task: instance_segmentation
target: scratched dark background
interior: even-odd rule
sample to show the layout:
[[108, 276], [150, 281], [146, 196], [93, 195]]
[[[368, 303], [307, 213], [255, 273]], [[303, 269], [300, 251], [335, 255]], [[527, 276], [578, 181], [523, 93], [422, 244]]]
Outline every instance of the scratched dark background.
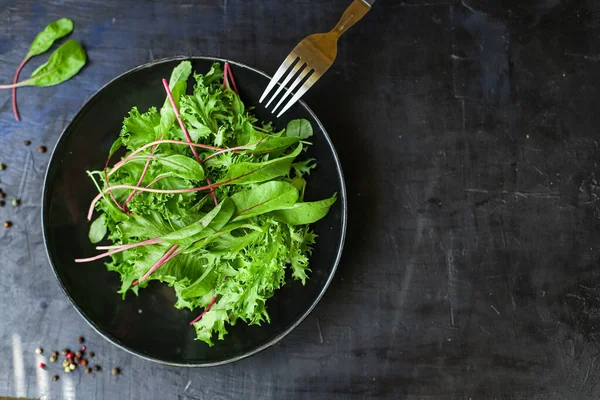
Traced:
[[[148, 60], [175, 55], [214, 55], [241, 61], [272, 73], [301, 37], [331, 28], [350, 0], [177, 1], [102, 0], [0, 0], [0, 81], [7, 84], [35, 34], [50, 21], [67, 16], [76, 22], [72, 37], [84, 42], [91, 63], [75, 79], [54, 88], [26, 88], [18, 91], [22, 122], [13, 121], [8, 90], [0, 92], [0, 159], [8, 168], [0, 173], [0, 186], [10, 198], [22, 198], [22, 206], [0, 208], [0, 220], [13, 220], [14, 226], [0, 231], [0, 395], [68, 399], [226, 399], [247, 398], [301, 399], [368, 398], [429, 399], [596, 399], [600, 397], [600, 176], [600, 146], [600, 6], [596, 0], [409, 0], [379, 0], [369, 15], [342, 38], [335, 66], [305, 97], [329, 131], [345, 167], [349, 198], [349, 232], [344, 256], [333, 284], [311, 316], [279, 344], [249, 359], [212, 369], [179, 369], [143, 361], [107, 343], [90, 329], [61, 292], [46, 259], [40, 227], [40, 196], [49, 155], [36, 152], [38, 144], [53, 147], [64, 127], [89, 96], [115, 76]], [[42, 345], [48, 350], [73, 345], [77, 335], [84, 335], [106, 371], [90, 377], [77, 372], [52, 382], [49, 374], [36, 368], [35, 346]], [[23, 77], [47, 57], [43, 56], [26, 66]], [[123, 374], [113, 378], [106, 369], [121, 366]]]

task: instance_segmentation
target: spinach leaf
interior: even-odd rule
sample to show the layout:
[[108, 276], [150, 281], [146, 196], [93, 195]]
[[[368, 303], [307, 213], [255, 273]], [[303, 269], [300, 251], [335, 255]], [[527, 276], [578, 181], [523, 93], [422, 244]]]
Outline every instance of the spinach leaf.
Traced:
[[187, 156], [179, 154], [176, 154], [164, 157], [158, 157], [156, 160], [160, 163], [165, 164], [173, 174], [182, 178], [192, 181], [202, 181], [205, 177], [203, 168], [197, 161]]
[[[73, 23], [70, 19], [62, 18], [47, 25], [44, 30], [37, 35], [34, 39], [27, 54], [17, 68], [13, 79], [12, 92], [12, 102], [13, 112], [16, 120], [19, 121], [20, 119], [17, 106], [16, 90], [18, 86], [25, 86], [22, 84], [18, 84], [18, 80], [21, 70], [30, 59], [47, 51], [55, 41], [63, 37], [72, 32], [73, 28]], [[37, 85], [40, 86], [50, 86], [48, 85]]]
[[289, 122], [287, 126], [285, 131], [285, 135], [289, 137], [298, 137], [302, 139], [307, 139], [313, 135], [313, 130], [310, 122], [304, 119], [297, 119]]
[[236, 209], [234, 221], [250, 218], [259, 215], [272, 211], [292, 206], [298, 200], [298, 191], [294, 186], [289, 183], [281, 181], [270, 181], [255, 187], [249, 190], [238, 192], [232, 195], [231, 199], [235, 205]]
[[78, 73], [86, 63], [87, 59], [86, 53], [82, 46], [77, 42], [73, 40], [69, 40], [62, 45], [52, 54], [47, 62], [43, 64], [34, 71], [30, 78], [17, 84], [16, 86], [36, 86], [43, 87], [57, 85], [69, 79]]
[[337, 196], [335, 195], [331, 197], [331, 198], [319, 201], [297, 203], [288, 208], [275, 211], [272, 214], [275, 219], [290, 225], [304, 225], [313, 223], [323, 218], [328, 212], [331, 206], [335, 203]]
[[162, 236], [161, 239], [170, 243], [177, 244], [186, 247], [220, 229], [230, 220], [235, 210], [234, 204], [230, 199], [226, 199], [198, 221], [169, 234]]
[[107, 228], [104, 213], [97, 218], [97, 219], [93, 221], [90, 227], [89, 234], [89, 238], [91, 243], [97, 243], [101, 241], [105, 237], [107, 232]]
[[37, 35], [33, 41], [25, 58], [28, 59], [34, 56], [39, 55], [47, 51], [55, 41], [67, 35], [73, 31], [73, 21], [66, 18], [62, 18], [53, 22], [46, 26], [44, 30]]
[[244, 184], [264, 182], [282, 176], [286, 176], [289, 174], [291, 165], [293, 161], [302, 151], [303, 145], [300, 143], [294, 151], [288, 155], [271, 160], [257, 163], [249, 162], [241, 162], [230, 167], [225, 177], [219, 182], [231, 181], [231, 184]]
[[[192, 71], [191, 61], [183, 61], [173, 70], [169, 82], [169, 88], [178, 107], [179, 105], [181, 96], [186, 93], [187, 85], [187, 81]], [[168, 98], [166, 98], [160, 112], [160, 116], [159, 135], [165, 135], [170, 129], [176, 119], [176, 116]]]

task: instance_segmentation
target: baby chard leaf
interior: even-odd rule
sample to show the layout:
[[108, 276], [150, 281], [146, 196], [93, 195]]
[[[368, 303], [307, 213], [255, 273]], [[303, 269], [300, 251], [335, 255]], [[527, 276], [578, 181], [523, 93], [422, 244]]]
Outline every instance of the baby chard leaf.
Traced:
[[231, 197], [236, 207], [236, 211], [234, 221], [240, 220], [263, 214], [272, 211], [284, 208], [291, 207], [298, 200], [298, 191], [292, 184], [281, 181], [270, 181], [255, 187], [249, 190], [235, 193]]
[[36, 36], [31, 45], [29, 51], [26, 56], [27, 59], [45, 52], [50, 48], [55, 41], [65, 36], [73, 31], [73, 21], [66, 18], [62, 18], [51, 23], [45, 27], [45, 29]]
[[335, 193], [332, 197], [324, 200], [312, 202], [300, 202], [295, 204], [289, 208], [277, 210], [272, 213], [273, 217], [277, 220], [292, 225], [303, 225], [313, 223], [325, 217], [331, 206], [335, 203], [337, 196]]
[[309, 121], [305, 119], [297, 119], [289, 122], [286, 128], [285, 136], [292, 137], [299, 137], [302, 139], [306, 139], [313, 135], [313, 130], [311, 125]]
[[[36, 36], [32, 43], [28, 52], [16, 70], [13, 80], [13, 85], [17, 84], [20, 73], [25, 64], [33, 57], [41, 54], [47, 51], [55, 41], [69, 34], [73, 29], [73, 22], [69, 19], [63, 18], [49, 24], [45, 29]], [[12, 100], [13, 112], [16, 120], [19, 121], [20, 119], [17, 106], [16, 87], [12, 87]]]
[[107, 228], [104, 214], [102, 214], [90, 225], [89, 238], [91, 243], [97, 243], [101, 241], [105, 237], [107, 232]]
[[198, 221], [184, 227], [171, 233], [161, 237], [161, 239], [170, 243], [177, 244], [185, 247], [190, 245], [201, 238], [213, 233], [222, 228], [231, 218], [235, 210], [234, 204], [230, 199], [226, 198], [217, 206], [202, 218]]
[[200, 164], [196, 160], [184, 155], [177, 154], [169, 156], [157, 158], [157, 161], [166, 165], [171, 173], [182, 178], [193, 181], [198, 181], [203, 180], [205, 176], [204, 171]]
[[77, 41], [69, 40], [57, 49], [51, 56], [47, 62], [36, 69], [32, 74], [30, 78], [20, 83], [19, 86], [34, 86], [45, 87], [59, 84], [69, 79], [78, 73], [86, 63], [86, 53], [82, 46]]
[[[187, 81], [192, 72], [192, 66], [190, 61], [183, 61], [173, 70], [169, 82], [169, 88], [176, 104], [179, 108], [180, 97], [186, 92], [187, 86]], [[160, 126], [159, 124], [160, 134], [166, 134], [176, 120], [176, 116], [168, 97], [164, 103], [160, 111]]]
[[268, 161], [256, 163], [244, 162], [232, 165], [229, 169], [223, 181], [231, 180], [231, 184], [243, 184], [264, 182], [281, 176], [285, 176], [289, 174], [292, 163], [302, 150], [303, 146], [300, 142], [296, 149], [288, 155], [273, 159]]

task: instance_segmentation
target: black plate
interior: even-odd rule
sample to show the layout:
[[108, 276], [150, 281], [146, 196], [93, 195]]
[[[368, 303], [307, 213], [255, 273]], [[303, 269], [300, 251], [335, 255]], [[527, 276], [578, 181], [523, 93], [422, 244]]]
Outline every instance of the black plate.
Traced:
[[[230, 328], [224, 341], [216, 341], [214, 348], [195, 340], [195, 330], [188, 323], [199, 313], [174, 309], [174, 291], [165, 284], [153, 282], [136, 297], [129, 293], [124, 301], [116, 292], [121, 283], [118, 274], [107, 271], [102, 262], [76, 265], [72, 259], [97, 254], [88, 239], [89, 224], [86, 215], [90, 202], [97, 192], [85, 171], [91, 169], [102, 169], [109, 149], [119, 133], [122, 121], [133, 105], [144, 111], [151, 106], [161, 106], [166, 96], [160, 80], [169, 77], [172, 70], [184, 57], [158, 61], [138, 67], [116, 78], [100, 90], [85, 104], [62, 134], [54, 150], [46, 176], [43, 197], [42, 220], [45, 243], [49, 259], [59, 283], [80, 314], [105, 338], [124, 349], [149, 360], [183, 366], [210, 366], [235, 361], [253, 354], [279, 341], [303, 320], [319, 301], [332, 279], [342, 251], [346, 225], [346, 196], [342, 172], [336, 152], [324, 128], [310, 109], [300, 101], [276, 122], [276, 128], [283, 128], [290, 119], [305, 118], [312, 123], [315, 133], [308, 155], [317, 158], [318, 166], [308, 179], [306, 201], [329, 197], [336, 191], [339, 198], [326, 218], [313, 225], [318, 237], [311, 260], [312, 273], [305, 287], [288, 277], [287, 283], [267, 304], [272, 323], [249, 327], [241, 322]], [[261, 72], [239, 63], [231, 62], [241, 98], [247, 106], [258, 105], [257, 100], [271, 78]], [[207, 72], [212, 63], [221, 59], [197, 57], [191, 59], [195, 71]], [[274, 120], [273, 116], [259, 106], [254, 110], [261, 120]]]

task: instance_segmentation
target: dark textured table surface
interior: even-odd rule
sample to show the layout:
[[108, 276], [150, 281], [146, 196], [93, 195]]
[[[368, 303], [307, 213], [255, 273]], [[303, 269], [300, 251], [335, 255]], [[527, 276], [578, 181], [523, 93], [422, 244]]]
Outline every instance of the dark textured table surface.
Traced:
[[[311, 316], [279, 344], [247, 360], [211, 369], [178, 369], [144, 361], [109, 344], [86, 325], [59, 288], [46, 258], [40, 227], [40, 201], [44, 172], [50, 155], [36, 152], [38, 144], [52, 148], [67, 123], [89, 96], [115, 76], [148, 60], [175, 55], [214, 55], [241, 61], [272, 73], [298, 40], [307, 34], [328, 29], [334, 24], [349, 0], [184, 1], [90, 0], [0, 1], [0, 81], [7, 84], [35, 34], [50, 21], [67, 16], [76, 22], [72, 37], [84, 43], [91, 62], [75, 79], [53, 88], [26, 88], [18, 91], [22, 122], [12, 119], [9, 90], [0, 92], [0, 161], [8, 166], [0, 175], [0, 185], [9, 199], [22, 198], [21, 207], [0, 207], [0, 220], [12, 220], [15, 226], [0, 231], [0, 395], [56, 399], [180, 399], [295, 398], [508, 399], [598, 399], [600, 395], [600, 176], [600, 6], [595, 0], [433, 0], [379, 0], [369, 15], [342, 38], [335, 66], [304, 98], [327, 127], [344, 164], [349, 196], [349, 231], [344, 255], [334, 282]], [[48, 350], [72, 345], [78, 335], [83, 335], [106, 370], [91, 377], [77, 372], [52, 382], [48, 373], [36, 368], [35, 348], [41, 344]], [[115, 378], [107, 370], [118, 365], [123, 373]], [[24, 68], [27, 77], [42, 57]]]

